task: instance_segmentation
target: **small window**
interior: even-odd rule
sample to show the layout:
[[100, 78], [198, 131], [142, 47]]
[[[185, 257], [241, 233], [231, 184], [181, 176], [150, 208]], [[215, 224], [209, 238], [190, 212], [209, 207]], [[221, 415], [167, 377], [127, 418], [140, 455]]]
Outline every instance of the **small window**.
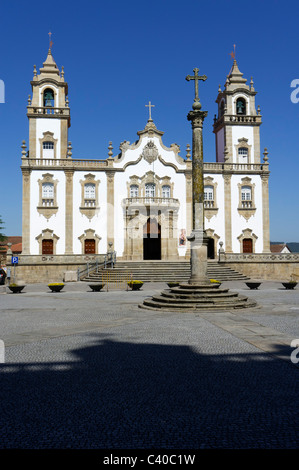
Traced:
[[44, 107], [54, 107], [54, 94], [53, 90], [48, 88], [44, 92], [44, 100], [43, 98], [44, 103]]
[[54, 142], [49, 141], [45, 141], [44, 143], [43, 141], [43, 158], [54, 158]]
[[139, 193], [138, 189], [139, 191], [138, 185], [131, 185], [130, 188], [130, 195], [131, 199], [133, 197], [138, 197], [138, 191]]
[[53, 149], [54, 151], [54, 143], [52, 142], [43, 142], [43, 149]]
[[148, 197], [155, 197], [155, 184], [149, 183], [145, 185], [145, 196]]
[[251, 187], [247, 186], [243, 186], [241, 190], [241, 193], [242, 201], [251, 201]]
[[43, 183], [42, 186], [42, 198], [45, 199], [54, 199], [54, 184], [52, 183]]
[[204, 189], [204, 200], [207, 201], [213, 201], [214, 199], [214, 195], [213, 186], [205, 186]]
[[236, 104], [236, 114], [241, 115], [245, 115], [246, 113], [246, 103], [244, 99], [242, 98], [238, 98]]
[[163, 185], [162, 188], [162, 197], [165, 198], [170, 198], [170, 186], [168, 185]]
[[242, 147], [241, 146], [238, 150], [239, 163], [248, 163], [248, 148]]
[[224, 100], [222, 100], [219, 108], [219, 117], [222, 117], [224, 114], [225, 103]]

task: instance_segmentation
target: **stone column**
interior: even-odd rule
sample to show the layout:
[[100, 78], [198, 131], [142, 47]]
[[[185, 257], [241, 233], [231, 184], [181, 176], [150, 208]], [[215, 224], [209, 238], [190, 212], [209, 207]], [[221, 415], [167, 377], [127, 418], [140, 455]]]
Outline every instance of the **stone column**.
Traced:
[[231, 173], [227, 174], [224, 174], [224, 209], [225, 215], [224, 213], [225, 235], [225, 252], [230, 253], [232, 253], [232, 232], [231, 201]]
[[73, 177], [74, 171], [67, 169], [65, 172], [65, 254], [73, 254]]
[[22, 211], [22, 254], [30, 254], [30, 179], [31, 169], [22, 167], [23, 185]]
[[266, 174], [261, 176], [262, 182], [262, 203], [263, 225], [263, 252], [265, 253], [269, 253], [270, 251], [270, 238], [269, 215], [269, 188], [268, 184], [269, 180], [269, 174]]
[[115, 171], [107, 171], [107, 226], [107, 246], [108, 248], [110, 242], [112, 242], [114, 247], [114, 181]]
[[192, 125], [192, 195], [193, 229], [191, 235], [187, 238], [191, 243], [191, 276], [189, 280], [189, 284], [201, 284], [209, 283], [207, 276], [207, 239], [204, 228], [204, 187], [203, 164], [203, 151], [202, 130], [204, 118], [208, 115], [206, 111], [200, 111], [201, 104], [195, 104], [192, 111], [189, 112], [188, 117]]

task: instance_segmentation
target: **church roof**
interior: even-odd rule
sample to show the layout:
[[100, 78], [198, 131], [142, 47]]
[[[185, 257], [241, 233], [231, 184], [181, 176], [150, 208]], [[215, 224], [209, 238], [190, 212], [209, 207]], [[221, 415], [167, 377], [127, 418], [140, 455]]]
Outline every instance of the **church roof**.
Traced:
[[47, 74], [60, 76], [60, 73], [56, 63], [52, 55], [52, 53], [51, 48], [49, 48], [46, 60], [45, 61], [42, 68], [40, 68], [40, 74]]
[[234, 59], [233, 65], [229, 74], [227, 77], [227, 81], [226, 82], [225, 87], [227, 91], [233, 91], [237, 88], [244, 88], [248, 90], [249, 90], [249, 86], [247, 84], [246, 86], [247, 79], [243, 77], [243, 73], [240, 72], [236, 59]]

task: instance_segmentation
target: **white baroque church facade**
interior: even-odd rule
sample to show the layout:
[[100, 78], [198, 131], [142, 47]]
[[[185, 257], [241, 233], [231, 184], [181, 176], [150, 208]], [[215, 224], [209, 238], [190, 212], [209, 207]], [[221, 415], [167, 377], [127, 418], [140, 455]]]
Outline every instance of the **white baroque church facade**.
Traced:
[[[189, 147], [185, 158], [179, 156], [180, 148], [176, 143], [167, 148], [162, 141], [163, 133], [157, 129], [151, 117], [142, 131], [137, 132], [138, 140], [132, 144], [126, 141], [120, 143], [120, 153], [113, 157], [111, 142], [108, 148], [108, 158], [101, 160], [80, 160], [72, 158], [72, 149], [68, 137], [70, 122], [70, 110], [68, 100], [68, 86], [64, 79], [64, 70], [59, 70], [49, 49], [47, 57], [38, 75], [35, 66], [32, 84], [32, 96], [28, 100], [27, 114], [29, 121], [29, 151], [23, 141], [22, 154], [23, 194], [22, 210], [23, 214], [22, 255], [72, 255], [103, 254], [113, 247], [119, 260], [160, 260], [188, 259], [190, 255], [189, 243], [186, 237], [191, 233], [192, 209], [192, 161]], [[269, 226], [269, 200], [268, 191], [269, 168], [266, 148], [261, 162], [260, 143], [261, 115], [255, 104], [255, 92], [252, 80], [248, 86], [235, 60], [223, 90], [219, 87], [216, 101], [218, 108], [213, 127], [216, 143], [216, 162], [204, 162], [205, 202], [205, 229], [209, 238], [208, 253], [209, 258], [216, 258], [220, 246], [228, 253], [261, 253], [270, 252]]]

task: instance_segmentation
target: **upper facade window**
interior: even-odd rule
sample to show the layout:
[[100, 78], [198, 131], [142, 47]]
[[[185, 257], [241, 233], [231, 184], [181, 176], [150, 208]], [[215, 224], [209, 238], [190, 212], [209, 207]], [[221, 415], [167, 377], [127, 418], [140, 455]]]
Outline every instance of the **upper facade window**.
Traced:
[[84, 185], [84, 193], [85, 205], [90, 205], [90, 201], [88, 200], [95, 200], [96, 196], [95, 188], [95, 184], [93, 183], [88, 183]]
[[48, 88], [44, 91], [43, 98], [43, 106], [46, 107], [54, 107], [54, 93], [52, 89]]
[[238, 150], [239, 163], [248, 163], [248, 148], [244, 147], [239, 147]]
[[170, 198], [170, 186], [168, 185], [163, 185], [162, 188], [162, 197], [165, 198]]
[[249, 186], [242, 186], [241, 193], [242, 202], [243, 201], [251, 201], [252, 199], [251, 187]]
[[207, 201], [213, 201], [214, 199], [214, 193], [213, 186], [205, 186], [204, 189], [204, 200]]
[[131, 185], [130, 188], [130, 195], [131, 199], [133, 197], [138, 197], [139, 191], [138, 185]]
[[145, 197], [155, 197], [155, 184], [151, 183], [147, 183], [146, 185], [145, 183]]
[[236, 114], [241, 115], [245, 115], [246, 113], [246, 102], [244, 98], [238, 98], [236, 104]]
[[42, 195], [43, 205], [49, 205], [53, 205], [52, 201], [51, 204], [49, 202], [49, 200], [54, 200], [54, 184], [52, 183], [46, 182], [48, 183], [42, 183]]

